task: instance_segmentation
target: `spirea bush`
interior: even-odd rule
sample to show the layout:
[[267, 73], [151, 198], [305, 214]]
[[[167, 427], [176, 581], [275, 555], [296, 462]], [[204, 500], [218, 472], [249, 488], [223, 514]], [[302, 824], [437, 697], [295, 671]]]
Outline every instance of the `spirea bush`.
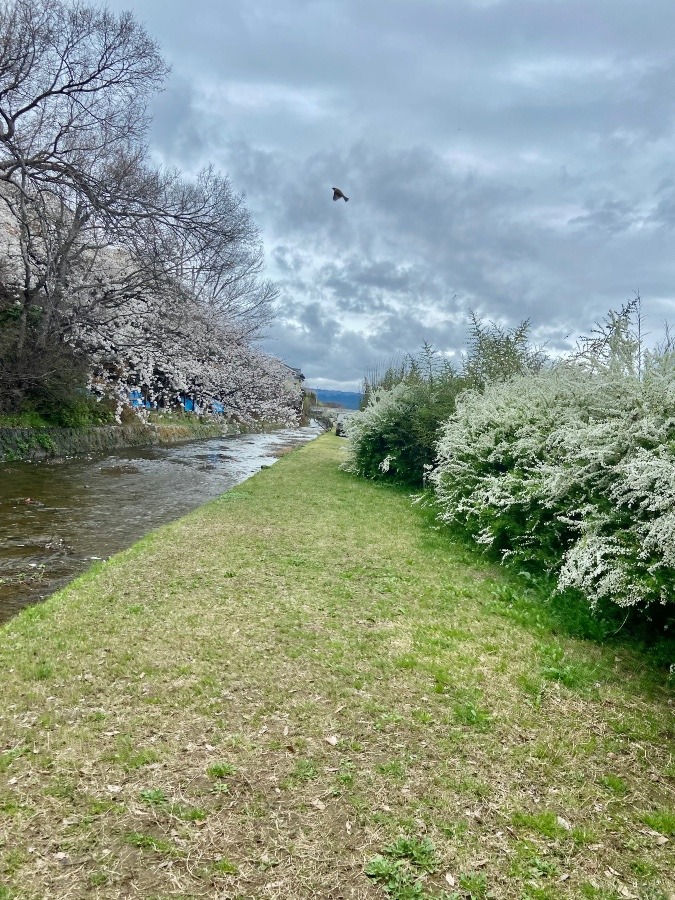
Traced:
[[449, 372], [445, 376], [428, 380], [416, 377], [401, 382], [390, 389], [375, 390], [371, 393], [367, 408], [351, 417], [347, 425], [347, 435], [349, 439], [349, 456], [346, 469], [368, 478], [382, 477], [413, 485], [421, 485], [435, 458], [435, 446], [441, 424], [454, 409], [455, 399], [462, 386], [461, 380]]
[[510, 330], [491, 322], [485, 323], [471, 312], [468, 345], [462, 371], [458, 371], [426, 342], [418, 356], [407, 355], [399, 365], [391, 365], [384, 371], [365, 378], [364, 386], [365, 409], [351, 419], [348, 428], [350, 456], [346, 468], [365, 477], [383, 477], [412, 485], [422, 485], [436, 458], [436, 445], [442, 424], [454, 411], [457, 396], [469, 386], [481, 390], [488, 380], [505, 380], [516, 374], [537, 371], [545, 364], [545, 354], [529, 345], [530, 322], [526, 320]]
[[616, 365], [590, 367], [573, 361], [464, 393], [444, 426], [437, 446], [438, 464], [431, 476], [442, 521], [463, 525], [479, 541], [505, 556], [533, 562], [557, 576], [559, 589], [571, 587], [581, 590], [593, 607], [608, 600], [621, 606], [642, 608], [675, 602], [675, 354], [664, 353], [645, 358], [641, 376]]

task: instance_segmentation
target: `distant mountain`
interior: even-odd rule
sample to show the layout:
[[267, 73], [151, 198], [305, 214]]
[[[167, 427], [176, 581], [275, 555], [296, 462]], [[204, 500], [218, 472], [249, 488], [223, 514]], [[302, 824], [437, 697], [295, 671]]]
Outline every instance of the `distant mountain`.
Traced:
[[316, 394], [318, 401], [327, 404], [336, 404], [343, 408], [352, 409], [358, 409], [362, 396], [360, 392], [349, 392], [334, 390], [308, 388]]

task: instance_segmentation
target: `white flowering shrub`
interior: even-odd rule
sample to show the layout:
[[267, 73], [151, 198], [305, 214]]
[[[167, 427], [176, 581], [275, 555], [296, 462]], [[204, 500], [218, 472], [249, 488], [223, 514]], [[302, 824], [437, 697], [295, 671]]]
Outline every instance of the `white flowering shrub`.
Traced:
[[612, 361], [591, 367], [572, 361], [461, 395], [437, 445], [438, 464], [431, 476], [442, 520], [465, 526], [477, 540], [508, 556], [537, 561], [557, 575], [559, 588], [580, 588], [592, 606], [608, 600], [625, 607], [642, 607], [675, 601], [675, 356], [669, 353], [645, 357], [642, 378]]

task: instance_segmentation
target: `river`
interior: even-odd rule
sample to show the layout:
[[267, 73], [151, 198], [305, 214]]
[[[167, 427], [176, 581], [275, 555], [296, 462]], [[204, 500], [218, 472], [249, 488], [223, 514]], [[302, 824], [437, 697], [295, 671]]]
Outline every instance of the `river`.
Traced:
[[247, 479], [263, 466], [270, 465], [287, 450], [313, 439], [323, 430], [318, 424], [270, 433], [222, 437], [176, 445], [120, 450], [105, 456], [83, 456], [32, 463], [0, 463], [0, 622], [4, 622], [26, 605], [39, 602], [97, 561], [128, 547], [152, 529], [176, 519]]

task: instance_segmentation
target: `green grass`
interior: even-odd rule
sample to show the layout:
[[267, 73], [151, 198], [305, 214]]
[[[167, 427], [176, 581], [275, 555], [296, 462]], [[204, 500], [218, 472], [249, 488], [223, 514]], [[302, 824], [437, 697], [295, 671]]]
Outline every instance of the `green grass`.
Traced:
[[476, 552], [434, 523], [426, 509], [411, 505], [408, 491], [356, 479], [339, 470], [342, 441], [326, 435], [175, 524], [158, 530], [0, 630], [0, 669], [3, 673], [0, 742], [0, 896], [25, 899], [80, 897], [230, 898], [400, 900], [559, 900], [585, 897], [663, 900], [673, 894], [673, 736], [668, 674], [634, 644], [600, 641], [573, 606], [554, 607], [538, 586], [488, 564]]

